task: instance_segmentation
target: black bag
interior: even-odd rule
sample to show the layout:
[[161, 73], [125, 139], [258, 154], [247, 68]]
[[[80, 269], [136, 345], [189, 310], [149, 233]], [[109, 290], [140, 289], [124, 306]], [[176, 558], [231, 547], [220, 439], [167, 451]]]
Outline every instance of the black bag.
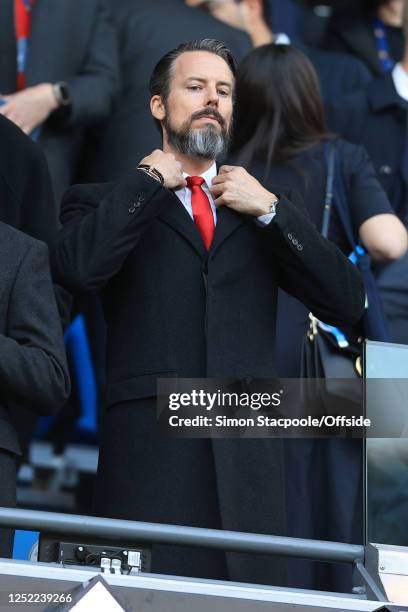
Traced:
[[[320, 412], [334, 414], [336, 409], [335, 397], [340, 400], [340, 407], [343, 413], [348, 401], [352, 411], [361, 400], [361, 378], [362, 374], [361, 345], [352, 346], [342, 334], [340, 330], [322, 324], [310, 313], [311, 325], [303, 341], [301, 359], [301, 378], [306, 379], [302, 385], [302, 393], [304, 401], [309, 401], [314, 406], [319, 405]], [[388, 333], [379, 295], [370, 266], [370, 258], [355, 240], [340, 166], [335, 143], [331, 142], [325, 148], [327, 171], [326, 191], [321, 234], [328, 237], [332, 205], [334, 200], [338, 215], [353, 251], [354, 262], [361, 271], [369, 305], [364, 314], [364, 332], [369, 339], [388, 341]]]

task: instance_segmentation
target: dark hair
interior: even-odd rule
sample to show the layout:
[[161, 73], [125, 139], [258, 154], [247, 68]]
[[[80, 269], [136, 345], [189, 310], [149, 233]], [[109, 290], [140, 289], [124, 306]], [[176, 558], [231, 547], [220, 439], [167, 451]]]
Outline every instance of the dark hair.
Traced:
[[[151, 76], [149, 86], [151, 96], [160, 95], [164, 102], [167, 100], [170, 90], [171, 74], [174, 63], [179, 56], [186, 52], [203, 51], [215, 54], [223, 59], [228, 65], [234, 77], [236, 73], [236, 62], [231, 52], [222, 42], [212, 39], [207, 38], [183, 43], [163, 56], [156, 65]], [[156, 124], [159, 128], [161, 123], [155, 119]]]
[[238, 70], [236, 82], [236, 101], [233, 138], [231, 152], [238, 163], [248, 167], [256, 156], [266, 161], [266, 174], [272, 162], [290, 159], [315, 144], [330, 137], [326, 131], [324, 113], [317, 75], [311, 63], [302, 52], [292, 46], [270, 44], [256, 48], [243, 61]]

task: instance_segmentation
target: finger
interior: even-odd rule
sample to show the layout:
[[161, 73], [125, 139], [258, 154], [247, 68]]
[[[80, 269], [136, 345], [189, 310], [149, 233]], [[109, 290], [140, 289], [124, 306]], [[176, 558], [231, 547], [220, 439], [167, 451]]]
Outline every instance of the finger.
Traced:
[[211, 186], [209, 190], [211, 194], [213, 197], [223, 193], [225, 191], [225, 187], [222, 183], [222, 185], [218, 184], [219, 185]]
[[214, 200], [214, 205], [215, 203], [216, 208], [218, 208], [223, 205], [225, 205], [225, 201], [224, 200], [223, 195], [220, 196]]
[[212, 180], [212, 185], [224, 183], [225, 182], [227, 178], [226, 174], [222, 174], [224, 175], [219, 175], [215, 176]]
[[236, 166], [224, 165], [220, 167], [219, 171], [219, 175], [225, 173], [231, 172], [235, 167]]

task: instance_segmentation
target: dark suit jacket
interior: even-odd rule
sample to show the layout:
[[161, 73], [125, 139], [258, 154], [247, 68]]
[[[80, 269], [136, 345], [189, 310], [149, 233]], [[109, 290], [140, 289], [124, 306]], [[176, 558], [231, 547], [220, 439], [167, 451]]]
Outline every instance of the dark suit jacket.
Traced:
[[342, 53], [337, 53], [314, 48], [312, 47], [307, 48], [302, 46], [296, 45], [300, 47], [312, 63], [318, 75], [322, 96], [325, 102], [333, 100], [337, 100], [341, 97], [362, 89], [369, 83], [372, 78], [368, 70], [361, 61], [355, 58]]
[[357, 92], [343, 99], [337, 104], [332, 104], [328, 109], [327, 117], [329, 128], [334, 131], [340, 133], [342, 137], [358, 144], [364, 145], [373, 163], [382, 184], [396, 213], [403, 219], [408, 215], [408, 171], [404, 172], [403, 165], [407, 160], [404, 156], [407, 139], [407, 129], [408, 103], [397, 94], [391, 74], [387, 74], [372, 81], [364, 91]]
[[0, 222], [0, 372], [0, 448], [19, 454], [20, 450], [15, 430], [14, 413], [15, 406], [23, 406], [38, 414], [55, 414], [69, 394], [69, 381], [62, 334], [62, 329], [55, 300], [49, 269], [47, 246], [5, 224]]
[[[53, 198], [51, 182], [45, 158], [38, 144], [35, 143], [10, 121], [0, 115], [0, 220], [51, 246], [57, 235], [59, 224]], [[15, 408], [17, 430], [21, 447], [24, 453], [33, 434], [36, 418], [35, 414], [21, 405]], [[61, 287], [54, 286], [60, 316], [64, 327], [69, 323], [70, 306], [71, 300], [67, 292]]]
[[[114, 28], [104, 0], [90, 0], [78, 3], [71, 0], [37, 0], [32, 8], [31, 30], [26, 72], [27, 87], [45, 82], [65, 81], [68, 85], [73, 106], [68, 114], [59, 111], [49, 118], [41, 133], [40, 142], [47, 157], [58, 205], [63, 193], [73, 181], [83, 140], [83, 126], [96, 124], [107, 118], [112, 109], [118, 83], [117, 43]], [[13, 21], [13, 0], [0, 0], [0, 92], [4, 94], [15, 92], [17, 79], [16, 56], [16, 45]]]
[[[180, 376], [221, 376], [238, 375], [271, 376], [276, 372], [273, 352], [276, 287], [281, 286], [300, 299], [320, 318], [334, 325], [357, 322], [362, 314], [362, 287], [359, 274], [336, 247], [322, 238], [300, 207], [283, 197], [274, 222], [265, 229], [257, 227], [252, 218], [223, 207], [219, 212], [214, 240], [208, 258], [197, 229], [175, 195], [141, 173], [134, 170], [118, 183], [74, 187], [64, 196], [62, 216], [65, 227], [52, 254], [52, 263], [55, 279], [73, 292], [104, 288], [106, 315], [110, 330], [108, 344], [108, 401], [113, 403], [142, 390], [149, 381], [141, 375], [145, 372], [177, 371]], [[209, 280], [203, 283], [203, 273]], [[120, 382], [128, 378], [126, 386]]]
[[150, 96], [148, 87], [151, 74], [155, 65], [163, 55], [183, 42], [203, 38], [214, 38], [223, 42], [230, 48], [238, 61], [253, 48], [251, 42], [246, 34], [219, 21], [201, 9], [188, 7], [183, 0], [151, 0], [147, 2], [134, 2], [126, 0], [117, 3], [112, 0], [112, 11], [116, 20], [121, 42], [120, 53], [122, 84], [120, 98], [114, 114], [108, 121], [103, 131], [95, 129], [90, 145], [90, 149], [83, 161], [83, 182], [95, 182], [117, 180], [127, 171], [133, 169], [148, 151], [161, 147], [161, 135], [155, 125], [149, 109]]
[[[369, 21], [364, 21], [356, 19], [352, 24], [349, 20], [331, 26], [325, 40], [325, 47], [330, 50], [354, 56], [363, 62], [375, 78], [383, 75], [383, 69], [379, 58], [372, 25]], [[402, 57], [394, 57], [395, 61], [400, 61]], [[402, 50], [402, 39], [403, 35], [401, 30], [401, 52]]]

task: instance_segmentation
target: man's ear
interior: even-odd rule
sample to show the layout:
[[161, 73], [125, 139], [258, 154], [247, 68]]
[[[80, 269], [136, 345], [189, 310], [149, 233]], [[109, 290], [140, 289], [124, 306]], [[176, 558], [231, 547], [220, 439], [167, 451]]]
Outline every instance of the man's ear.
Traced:
[[162, 122], [166, 115], [165, 105], [164, 104], [161, 96], [157, 95], [153, 95], [150, 101], [150, 109], [152, 114], [154, 118]]

